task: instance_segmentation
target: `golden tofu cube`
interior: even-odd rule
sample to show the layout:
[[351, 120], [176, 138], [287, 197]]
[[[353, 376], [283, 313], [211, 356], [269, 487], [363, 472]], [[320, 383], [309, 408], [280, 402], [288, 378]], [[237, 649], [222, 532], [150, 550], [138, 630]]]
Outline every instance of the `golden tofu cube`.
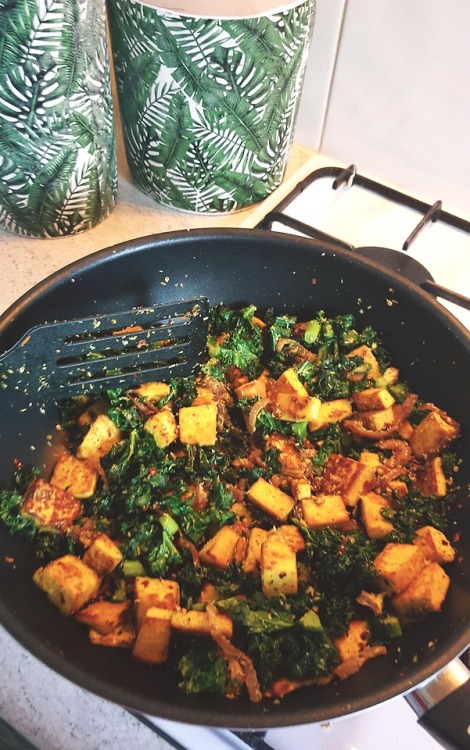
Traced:
[[371, 348], [366, 345], [361, 345], [347, 354], [348, 358], [358, 357], [363, 359], [367, 367], [368, 367], [367, 378], [376, 380], [381, 377], [381, 373], [379, 364]]
[[93, 466], [71, 454], [65, 452], [59, 455], [50, 480], [50, 484], [63, 490], [69, 492], [76, 497], [82, 499], [92, 497], [96, 490], [98, 474]]
[[415, 456], [419, 458], [425, 458], [437, 454], [453, 440], [458, 436], [459, 432], [458, 424], [453, 420], [439, 412], [435, 411], [430, 411], [418, 425], [414, 429], [410, 439], [410, 446]]
[[312, 493], [312, 489], [309, 481], [305, 479], [301, 478], [291, 478], [291, 490], [294, 498], [297, 502], [301, 500], [311, 498]]
[[246, 574], [256, 574], [260, 572], [261, 552], [262, 546], [267, 539], [269, 533], [267, 530], [256, 527], [251, 529], [249, 537], [244, 561], [243, 562], [243, 569]]
[[273, 529], [268, 532], [270, 538], [275, 537], [284, 541], [296, 552], [303, 551], [305, 548], [305, 540], [299, 528], [290, 524], [286, 524]]
[[39, 478], [32, 482], [25, 494], [21, 512], [33, 518], [39, 526], [65, 529], [71, 525], [75, 519], [79, 517], [82, 511], [81, 501], [70, 492], [54, 486]]
[[283, 595], [292, 595], [298, 593], [298, 577], [296, 553], [290, 544], [276, 534], [270, 535], [262, 546], [261, 555], [261, 581], [263, 594], [267, 597], [273, 597]]
[[153, 381], [151, 382], [144, 383], [137, 387], [132, 389], [132, 393], [140, 399], [153, 403], [157, 402], [164, 398], [166, 398], [170, 395], [171, 387], [166, 383], [158, 381]]
[[348, 661], [358, 655], [368, 643], [370, 636], [370, 630], [367, 622], [363, 620], [352, 620], [349, 624], [347, 632], [343, 635], [336, 638], [333, 641], [342, 662]]
[[142, 576], [137, 576], [134, 580], [134, 614], [136, 627], [138, 631], [146, 613], [150, 607], [154, 607], [171, 610], [175, 610], [179, 605], [180, 597], [180, 592], [178, 583], [172, 580]]
[[299, 378], [297, 373], [294, 368], [286, 369], [277, 380], [275, 384], [275, 389], [278, 393], [282, 393], [296, 395], [302, 398], [307, 398], [309, 395], [308, 391]]
[[214, 445], [216, 441], [217, 431], [217, 407], [215, 403], [211, 403], [179, 408], [179, 429], [181, 442], [185, 444]]
[[380, 410], [389, 408], [394, 404], [395, 400], [391, 393], [385, 388], [379, 388], [374, 387], [359, 391], [352, 393], [352, 399], [358, 410]]
[[319, 412], [321, 402], [317, 397], [305, 396], [300, 396], [294, 393], [287, 393], [274, 391], [271, 397], [271, 404], [273, 415], [278, 418], [284, 421], [297, 422], [310, 422], [316, 419]]
[[414, 429], [413, 425], [409, 420], [405, 419], [397, 428], [397, 433], [403, 440], [409, 441]]
[[445, 497], [447, 490], [447, 484], [445, 475], [442, 466], [442, 459], [439, 455], [425, 462], [424, 470], [419, 479], [419, 485], [426, 494], [438, 497]]
[[383, 517], [382, 510], [390, 508], [389, 502], [380, 495], [374, 492], [363, 494], [361, 500], [361, 516], [368, 536], [372, 539], [380, 539], [393, 531], [394, 527], [392, 523]]
[[373, 564], [378, 576], [382, 590], [398, 593], [406, 588], [422, 569], [426, 563], [426, 559], [422, 551], [417, 545], [411, 544], [388, 543], [375, 559]]
[[178, 431], [176, 418], [170, 408], [163, 408], [154, 414], [145, 422], [144, 427], [145, 431], [152, 435], [158, 448], [164, 448], [168, 446], [177, 439]]
[[108, 575], [115, 569], [122, 559], [122, 554], [120, 549], [117, 544], [104, 533], [100, 533], [92, 542], [86, 551], [83, 557], [84, 562], [95, 570], [99, 575], [104, 576]]
[[384, 430], [391, 426], [395, 421], [395, 416], [393, 408], [389, 406], [389, 408], [372, 411], [364, 411], [362, 414], [364, 424], [368, 429], [376, 431]]
[[250, 399], [255, 398], [262, 399], [266, 398], [266, 378], [261, 377], [240, 385], [234, 390], [239, 400], [246, 398]]
[[45, 592], [49, 600], [66, 616], [73, 614], [97, 596], [101, 584], [101, 580], [97, 573], [79, 558], [71, 554], [67, 554], [36, 570], [33, 576], [33, 581], [41, 590]]
[[329, 458], [324, 471], [321, 489], [323, 494], [341, 494], [346, 505], [354, 507], [358, 503], [361, 496], [370, 490], [370, 485], [375, 473], [375, 467], [338, 454], [332, 454]]
[[309, 528], [318, 529], [341, 526], [350, 520], [348, 511], [341, 495], [330, 494], [332, 495], [320, 495], [301, 501], [301, 508], [303, 517], [305, 522]]
[[286, 521], [295, 506], [295, 499], [260, 476], [248, 490], [247, 495], [250, 501], [270, 515], [282, 522]]
[[329, 424], [340, 422], [352, 414], [352, 406], [349, 399], [339, 399], [320, 403], [319, 409], [317, 417], [309, 422], [308, 427], [310, 431], [321, 429]]
[[181, 632], [210, 636], [214, 632], [219, 633], [229, 639], [233, 637], [233, 624], [232, 619], [228, 615], [219, 612], [209, 615], [207, 611], [179, 609], [174, 612], [171, 621], [172, 627]]
[[359, 459], [361, 463], [371, 466], [375, 467], [379, 466], [381, 462], [380, 457], [377, 453], [371, 452], [372, 451], [362, 450]]
[[123, 602], [114, 602], [102, 600], [102, 601], [93, 602], [77, 612], [75, 616], [76, 620], [102, 634], [107, 634], [115, 630], [118, 626], [122, 625], [128, 616], [130, 609], [131, 602], [127, 600]]
[[209, 387], [200, 385], [196, 385], [196, 390], [197, 394], [196, 398], [192, 402], [191, 406], [197, 406], [197, 405], [213, 403], [215, 400], [214, 393]]
[[166, 661], [168, 656], [171, 638], [171, 622], [174, 611], [154, 606], [148, 609], [139, 628], [135, 642], [133, 647], [132, 656], [139, 661], [154, 664], [160, 664]]
[[447, 538], [444, 533], [431, 526], [424, 526], [417, 530], [413, 543], [421, 547], [425, 557], [432, 562], [445, 563], [449, 563], [453, 561], [456, 553], [450, 542]]
[[423, 568], [407, 587], [391, 599], [391, 603], [402, 625], [408, 625], [415, 621], [420, 620], [431, 613], [440, 611], [450, 584], [450, 578], [437, 562], [432, 562]]
[[224, 526], [218, 530], [214, 536], [206, 543], [200, 551], [199, 557], [202, 562], [222, 569], [227, 567], [234, 560], [238, 544], [241, 538], [240, 533], [232, 526]]
[[135, 629], [132, 624], [127, 622], [117, 625], [114, 629], [107, 633], [101, 633], [97, 630], [90, 628], [89, 633], [90, 642], [94, 645], [117, 648], [132, 648], [135, 641], [136, 635]]
[[86, 434], [77, 450], [77, 457], [83, 459], [88, 459], [97, 464], [103, 456], [107, 455], [112, 448], [121, 438], [121, 434], [117, 425], [105, 414], [100, 414], [90, 426]]

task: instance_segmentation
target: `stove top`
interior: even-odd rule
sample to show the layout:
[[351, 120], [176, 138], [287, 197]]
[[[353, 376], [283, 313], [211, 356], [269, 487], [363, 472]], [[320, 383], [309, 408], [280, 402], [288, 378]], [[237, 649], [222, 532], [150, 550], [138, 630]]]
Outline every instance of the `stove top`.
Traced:
[[358, 173], [354, 164], [345, 169], [338, 167], [324, 167], [314, 171], [304, 179], [258, 224], [258, 228], [302, 234], [371, 259], [400, 274], [434, 296], [465, 325], [470, 329], [470, 222], [445, 210], [440, 200], [428, 203]]

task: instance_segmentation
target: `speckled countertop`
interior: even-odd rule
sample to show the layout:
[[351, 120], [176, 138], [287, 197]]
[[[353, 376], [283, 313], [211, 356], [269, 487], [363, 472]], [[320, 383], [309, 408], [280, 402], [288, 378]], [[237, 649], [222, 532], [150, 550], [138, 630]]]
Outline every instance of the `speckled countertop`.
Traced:
[[[24, 649], [0, 625], [0, 717], [41, 750], [96, 750], [111, 747], [115, 750], [168, 750], [171, 746], [125, 710], [83, 690], [52, 671]], [[240, 226], [253, 227], [301, 179], [313, 169], [330, 164], [331, 160], [294, 145], [284, 182], [275, 194], [253, 208], [229, 215], [215, 216], [188, 214], [161, 207], [132, 184], [118, 132], [119, 189], [117, 205], [111, 215], [93, 230], [72, 237], [50, 240], [23, 238], [0, 230], [0, 314], [30, 288], [53, 272], [78, 259], [108, 246], [130, 239], [157, 233], [191, 228]], [[0, 738], [0, 749], [16, 750], [17, 744]]]

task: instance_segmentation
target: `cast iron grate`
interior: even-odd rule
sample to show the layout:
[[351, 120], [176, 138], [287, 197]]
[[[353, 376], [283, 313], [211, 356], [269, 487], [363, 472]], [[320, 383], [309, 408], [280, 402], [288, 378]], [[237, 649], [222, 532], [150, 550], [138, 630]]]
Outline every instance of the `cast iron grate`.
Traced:
[[[321, 240], [331, 247], [345, 249], [373, 260], [405, 277], [432, 295], [456, 304], [465, 309], [470, 310], [470, 299], [435, 282], [429, 271], [417, 260], [408, 254], [410, 247], [424, 228], [430, 223], [441, 222], [470, 235], [470, 222], [444, 210], [440, 200], [430, 204], [358, 173], [355, 165], [351, 165], [345, 169], [333, 166], [320, 168], [314, 171], [296, 185], [292, 191], [258, 224], [257, 228], [271, 230], [274, 224], [278, 223], [314, 239]], [[411, 209], [421, 215], [421, 219], [403, 243], [401, 251], [382, 247], [357, 247], [317, 228], [283, 213], [290, 205], [313, 181], [331, 177], [331, 189], [336, 190], [345, 185], [350, 188], [357, 186], [373, 193], [389, 201]]]

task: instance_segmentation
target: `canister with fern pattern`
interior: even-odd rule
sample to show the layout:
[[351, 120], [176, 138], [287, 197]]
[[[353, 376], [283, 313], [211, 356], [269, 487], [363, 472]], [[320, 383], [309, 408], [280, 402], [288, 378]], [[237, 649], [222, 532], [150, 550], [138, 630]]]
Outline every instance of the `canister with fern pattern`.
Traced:
[[104, 0], [0, 0], [0, 227], [22, 235], [47, 238], [67, 236], [91, 228], [107, 216], [115, 204], [117, 185], [116, 153]]
[[238, 210], [260, 201], [270, 194], [282, 181], [291, 145], [315, 15], [316, 0], [224, 0], [108, 0], [111, 37], [125, 147], [130, 170], [137, 185], [159, 203], [182, 210], [204, 213], [224, 213]]

